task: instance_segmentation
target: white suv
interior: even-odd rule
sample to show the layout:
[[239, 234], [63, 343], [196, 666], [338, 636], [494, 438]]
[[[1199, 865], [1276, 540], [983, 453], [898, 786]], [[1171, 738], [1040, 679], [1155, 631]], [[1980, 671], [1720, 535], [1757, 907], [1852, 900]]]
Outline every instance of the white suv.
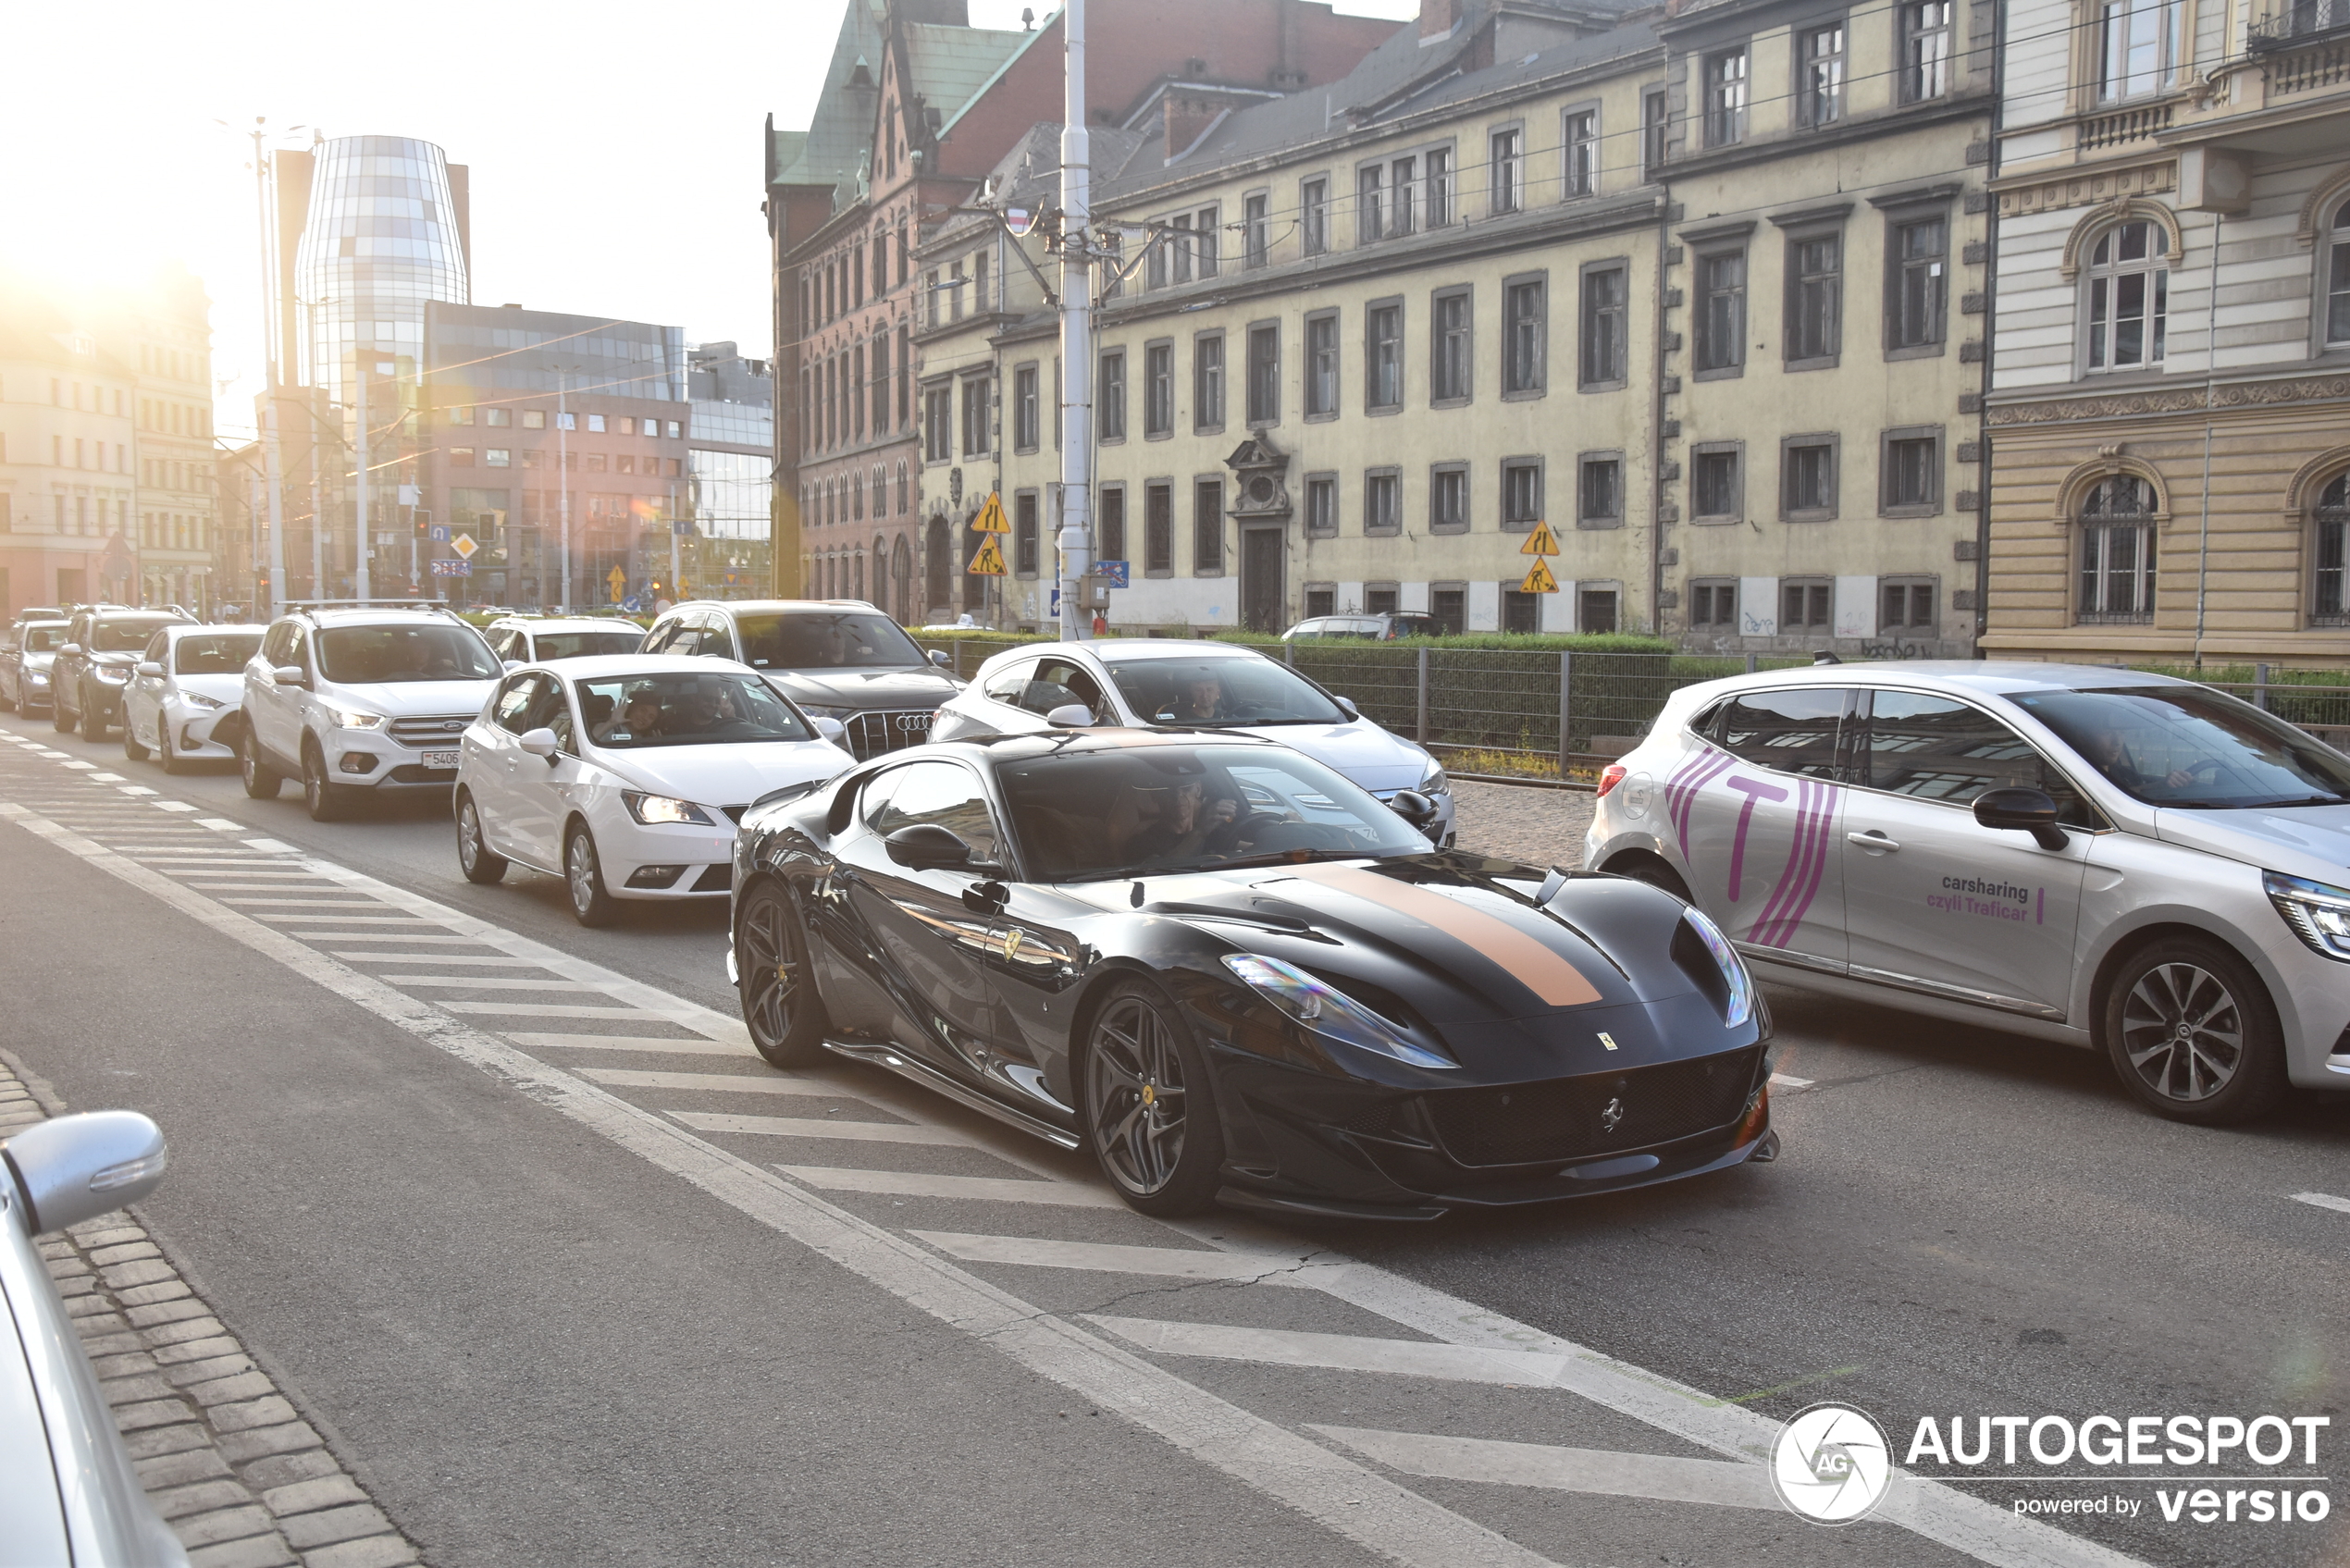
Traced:
[[447, 792], [455, 782], [460, 735], [485, 707], [503, 667], [474, 627], [439, 608], [370, 607], [299, 609], [275, 622], [244, 672], [243, 719], [236, 741], [246, 793], [254, 798], [274, 798], [286, 777], [302, 779], [307, 809], [315, 821], [335, 820], [363, 793]]

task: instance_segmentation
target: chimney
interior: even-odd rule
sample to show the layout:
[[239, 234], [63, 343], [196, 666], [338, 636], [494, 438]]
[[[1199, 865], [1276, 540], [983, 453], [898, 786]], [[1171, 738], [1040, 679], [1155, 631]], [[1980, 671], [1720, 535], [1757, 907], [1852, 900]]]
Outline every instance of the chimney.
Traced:
[[1181, 95], [1170, 91], [1163, 100], [1163, 119], [1165, 133], [1165, 159], [1170, 163], [1192, 145], [1217, 117], [1221, 106], [1214, 99], [1200, 95]]
[[1449, 35], [1460, 20], [1465, 0], [1419, 0], [1418, 35], [1423, 42]]

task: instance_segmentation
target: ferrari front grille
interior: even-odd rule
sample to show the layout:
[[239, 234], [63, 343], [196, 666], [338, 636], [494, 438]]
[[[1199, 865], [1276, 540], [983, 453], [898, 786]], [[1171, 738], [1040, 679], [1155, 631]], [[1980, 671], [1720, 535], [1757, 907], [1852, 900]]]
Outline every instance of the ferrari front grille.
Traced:
[[1463, 1166], [1484, 1167], [1578, 1160], [1672, 1142], [1735, 1122], [1755, 1080], [1761, 1046], [1620, 1071], [1506, 1086], [1453, 1090], [1425, 1094], [1422, 1099], [1447, 1154]]

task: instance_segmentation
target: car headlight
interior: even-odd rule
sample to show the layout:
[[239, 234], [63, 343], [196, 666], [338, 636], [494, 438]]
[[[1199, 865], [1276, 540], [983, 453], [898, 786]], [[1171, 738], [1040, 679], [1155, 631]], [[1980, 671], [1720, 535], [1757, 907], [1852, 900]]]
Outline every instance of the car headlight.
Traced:
[[1312, 1031], [1413, 1066], [1453, 1069], [1459, 1064], [1405, 1039], [1385, 1019], [1338, 990], [1287, 961], [1252, 954], [1226, 954], [1222, 961], [1241, 980], [1267, 995], [1279, 1008]]
[[179, 701], [192, 707], [204, 710], [216, 710], [227, 706], [222, 701], [191, 690], [181, 689], [171, 694]]
[[381, 728], [385, 722], [384, 716], [363, 711], [329, 707], [328, 710], [340, 726], [352, 729], [370, 730]]
[[2306, 945], [2323, 956], [2350, 962], [2350, 890], [2271, 871], [2264, 873], [2264, 888], [2283, 919]]
[[623, 791], [623, 798], [634, 820], [644, 824], [686, 824], [715, 825], [708, 815], [697, 805], [674, 798], [637, 792]]
[[1751, 980], [1741, 959], [1719, 928], [1693, 906], [1683, 908], [1683, 918], [1699, 937], [1721, 970], [1727, 991], [1724, 1010], [1725, 1026], [1744, 1024], [1753, 1014], [1754, 994]]
[[127, 682], [130, 673], [126, 667], [93, 664], [91, 672], [102, 682], [113, 685], [121, 685]]
[[49, 676], [45, 672], [36, 671], [27, 671], [24, 677], [31, 685], [45, 686], [49, 682]]
[[803, 712], [812, 718], [822, 718], [844, 721], [857, 710], [842, 707], [800, 703], [799, 707]]
[[1449, 782], [1443, 767], [1431, 759], [1427, 773], [1416, 787], [1418, 793], [1431, 796], [1444, 792], [1449, 788]]

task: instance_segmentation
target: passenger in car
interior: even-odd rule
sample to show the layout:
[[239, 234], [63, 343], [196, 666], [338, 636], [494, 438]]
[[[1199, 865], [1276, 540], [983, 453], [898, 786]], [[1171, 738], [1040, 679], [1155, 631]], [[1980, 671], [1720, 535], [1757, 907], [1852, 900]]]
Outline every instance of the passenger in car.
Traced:
[[1221, 678], [1210, 671], [1201, 671], [1179, 685], [1169, 704], [1159, 714], [1161, 720], [1171, 720], [1177, 722], [1213, 722], [1222, 718], [1225, 694]]

